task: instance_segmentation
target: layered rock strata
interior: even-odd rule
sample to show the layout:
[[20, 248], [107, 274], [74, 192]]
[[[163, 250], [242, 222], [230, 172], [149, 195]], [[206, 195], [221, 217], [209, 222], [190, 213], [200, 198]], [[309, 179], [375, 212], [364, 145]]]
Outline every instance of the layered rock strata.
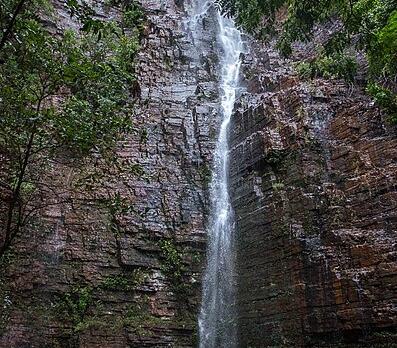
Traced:
[[[205, 232], [207, 197], [211, 160], [218, 123], [217, 55], [214, 41], [216, 26], [209, 18], [205, 21], [206, 29], [194, 42], [187, 22], [191, 5], [173, 1], [143, 0], [142, 4], [147, 18], [137, 62], [137, 82], [131, 87], [137, 104], [133, 118], [134, 132], [118, 143], [116, 152], [111, 160], [96, 157], [81, 159], [62, 154], [52, 164], [48, 171], [42, 173], [46, 186], [41, 194], [43, 205], [38, 213], [15, 242], [2, 275], [1, 290], [1, 347], [192, 347], [196, 340], [196, 318], [200, 300], [201, 276], [206, 240]], [[56, 22], [47, 24], [51, 27], [77, 28], [76, 23], [71, 19], [62, 2], [55, 2]], [[95, 8], [100, 19], [115, 16], [100, 2]]]
[[[110, 162], [96, 156], [82, 160], [62, 153], [43, 175], [38, 214], [15, 242], [1, 270], [0, 293], [0, 347], [191, 347], [196, 345], [196, 316], [199, 305], [202, 270], [206, 239], [205, 229], [208, 206], [207, 187], [209, 182], [214, 142], [219, 127], [218, 50], [215, 40], [216, 25], [209, 15], [201, 21], [194, 36], [188, 22], [191, 5], [187, 0], [141, 0], [147, 19], [137, 63], [137, 82], [131, 87], [137, 103], [134, 119], [135, 131], [119, 142], [115, 156]], [[280, 59], [273, 46], [246, 40], [249, 51], [244, 58], [241, 80], [246, 89], [236, 107], [230, 132], [231, 154], [231, 194], [236, 218], [238, 330], [240, 347], [356, 347], [392, 347], [396, 338], [396, 254], [397, 206], [396, 181], [397, 171], [396, 132], [360, 88], [337, 80], [302, 81], [294, 72], [293, 62]], [[76, 27], [61, 2], [54, 2], [58, 20], [52, 26]], [[314, 52], [313, 47], [297, 47], [294, 59], [299, 60]], [[97, 10], [100, 17], [118, 16], [99, 4]]]
[[[250, 54], [245, 57], [244, 77], [247, 89], [235, 111], [231, 133], [231, 179], [233, 204], [236, 217], [238, 292], [238, 324], [241, 347], [292, 346], [322, 347], [341, 346], [390, 347], [396, 339], [397, 311], [396, 305], [397, 267], [396, 257], [397, 227], [397, 172], [396, 131], [363, 92], [363, 87], [350, 85], [342, 81], [317, 79], [305, 82], [294, 73], [294, 61], [281, 60], [271, 44], [266, 47], [253, 43]], [[299, 60], [310, 54], [310, 45], [303, 48], [298, 46], [292, 59]], [[320, 30], [318, 40], [325, 35]]]

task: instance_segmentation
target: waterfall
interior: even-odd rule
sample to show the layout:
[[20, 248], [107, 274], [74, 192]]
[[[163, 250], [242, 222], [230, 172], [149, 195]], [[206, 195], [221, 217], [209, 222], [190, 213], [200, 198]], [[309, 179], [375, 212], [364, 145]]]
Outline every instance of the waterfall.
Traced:
[[223, 17], [218, 11], [217, 20], [219, 25], [218, 38], [220, 49], [220, 79], [221, 101], [220, 110], [222, 117], [222, 122], [220, 128], [214, 156], [214, 162], [210, 189], [211, 201], [211, 217], [208, 232], [207, 264], [203, 281], [203, 291], [201, 308], [199, 317], [200, 343], [200, 348], [232, 348], [236, 346], [235, 313], [234, 259], [233, 240], [233, 214], [229, 196], [228, 174], [229, 170], [229, 156], [228, 133], [230, 121], [237, 95], [241, 62], [240, 57], [243, 50], [242, 38], [232, 19]]

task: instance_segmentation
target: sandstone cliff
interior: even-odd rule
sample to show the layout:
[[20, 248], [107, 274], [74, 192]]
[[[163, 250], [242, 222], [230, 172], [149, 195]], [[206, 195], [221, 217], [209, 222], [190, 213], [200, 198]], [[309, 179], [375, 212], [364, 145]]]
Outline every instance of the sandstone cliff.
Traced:
[[[148, 17], [137, 63], [135, 131], [118, 144], [114, 162], [110, 164], [93, 158], [81, 162], [60, 155], [49, 174], [44, 206], [39, 215], [14, 244], [6, 266], [1, 270], [0, 295], [0, 347], [192, 347], [197, 345], [197, 313], [200, 302], [201, 277], [206, 246], [206, 226], [208, 206], [208, 186], [214, 143], [219, 125], [218, 46], [214, 38], [217, 29], [212, 12], [199, 23], [200, 37], [194, 37], [186, 22], [192, 7], [187, 0], [141, 0]], [[245, 89], [237, 105], [230, 132], [231, 154], [231, 194], [236, 217], [238, 309], [238, 331], [241, 347], [354, 347], [392, 347], [395, 341], [397, 274], [396, 249], [397, 219], [397, 149], [396, 129], [391, 127], [359, 87], [336, 80], [303, 81], [295, 74], [292, 61], [281, 60], [273, 47], [248, 39], [241, 80]], [[55, 2], [60, 26], [74, 26], [61, 2]], [[305, 57], [303, 47], [297, 48], [295, 59]], [[99, 4], [98, 13], [104, 17], [110, 15]]]
[[[209, 178], [213, 139], [216, 134], [218, 99], [215, 55], [213, 51], [213, 26], [202, 38], [204, 51], [199, 52], [185, 23], [188, 9], [173, 1], [144, 0], [142, 5], [148, 15], [136, 68], [138, 79], [134, 89], [138, 105], [133, 119], [135, 132], [118, 144], [112, 163], [94, 157], [82, 160], [61, 156], [54, 163], [46, 181], [48, 187], [44, 193], [43, 206], [38, 215], [15, 242], [2, 273], [1, 292], [0, 347], [145, 347], [194, 346], [196, 341], [196, 316], [200, 298], [200, 280], [205, 248], [206, 188]], [[76, 26], [61, 1], [54, 3], [57, 17], [52, 26], [71, 27]], [[112, 15], [100, 4], [95, 8], [102, 19]]]
[[[232, 157], [231, 162], [232, 194], [237, 226], [238, 288], [238, 322], [241, 346], [304, 346], [321, 347], [346, 346], [385, 347], [394, 346], [396, 319], [396, 208], [397, 144], [395, 127], [390, 126], [359, 85], [350, 85], [338, 80], [315, 79], [305, 82], [295, 74], [294, 63], [313, 53], [313, 44], [297, 46], [291, 60], [282, 60], [271, 44], [266, 47], [253, 43], [249, 54], [245, 59], [245, 75], [247, 90], [237, 107], [231, 132]], [[319, 29], [315, 39], [324, 40], [328, 31]]]

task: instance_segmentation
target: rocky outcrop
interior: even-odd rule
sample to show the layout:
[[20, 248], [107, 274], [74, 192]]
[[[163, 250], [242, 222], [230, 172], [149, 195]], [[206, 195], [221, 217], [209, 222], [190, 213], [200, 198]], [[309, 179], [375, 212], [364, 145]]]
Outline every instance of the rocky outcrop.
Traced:
[[[115, 154], [109, 159], [97, 157], [78, 159], [62, 154], [54, 162], [46, 176], [42, 194], [42, 208], [15, 242], [2, 273], [1, 289], [1, 347], [192, 347], [197, 339], [196, 320], [200, 296], [201, 272], [206, 239], [205, 230], [207, 199], [206, 190], [217, 125], [218, 92], [213, 43], [213, 24], [207, 19], [205, 33], [193, 43], [187, 24], [189, 4], [171, 1], [143, 0], [142, 5], [148, 17], [137, 62], [137, 81], [132, 88], [138, 103], [133, 117], [134, 132], [118, 143]], [[55, 2], [58, 26], [77, 27], [65, 10], [63, 2]], [[99, 17], [108, 18], [107, 8], [97, 5]]]
[[[341, 81], [316, 79], [311, 81], [303, 81], [294, 73], [293, 62], [280, 59], [272, 45], [265, 47], [253, 43], [252, 53], [245, 57], [244, 72], [247, 91], [242, 97], [234, 116], [231, 134], [231, 172], [232, 198], [236, 216], [238, 307], [238, 326], [241, 347], [291, 346], [322, 347], [347, 346], [386, 347], [393, 346], [396, 338], [397, 310], [395, 303], [397, 280], [396, 244], [397, 231], [396, 150], [397, 140], [395, 130], [391, 127], [359, 86], [351, 86]], [[299, 46], [295, 55], [301, 57], [305, 51]]]

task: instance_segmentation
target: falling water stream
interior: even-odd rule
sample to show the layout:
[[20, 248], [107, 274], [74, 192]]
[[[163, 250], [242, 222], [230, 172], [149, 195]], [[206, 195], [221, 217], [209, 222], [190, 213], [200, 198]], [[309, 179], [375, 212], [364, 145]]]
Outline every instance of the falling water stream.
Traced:
[[220, 81], [221, 101], [220, 110], [222, 119], [215, 151], [211, 185], [210, 189], [211, 201], [211, 217], [208, 232], [207, 264], [203, 282], [203, 291], [201, 308], [199, 317], [200, 337], [200, 348], [232, 348], [236, 346], [235, 313], [234, 261], [233, 238], [233, 214], [229, 194], [228, 176], [229, 170], [229, 153], [228, 136], [229, 126], [239, 86], [239, 74], [241, 63], [241, 55], [243, 48], [241, 33], [236, 27], [232, 19], [223, 17], [218, 11], [217, 20], [219, 27], [217, 40], [220, 46]]

